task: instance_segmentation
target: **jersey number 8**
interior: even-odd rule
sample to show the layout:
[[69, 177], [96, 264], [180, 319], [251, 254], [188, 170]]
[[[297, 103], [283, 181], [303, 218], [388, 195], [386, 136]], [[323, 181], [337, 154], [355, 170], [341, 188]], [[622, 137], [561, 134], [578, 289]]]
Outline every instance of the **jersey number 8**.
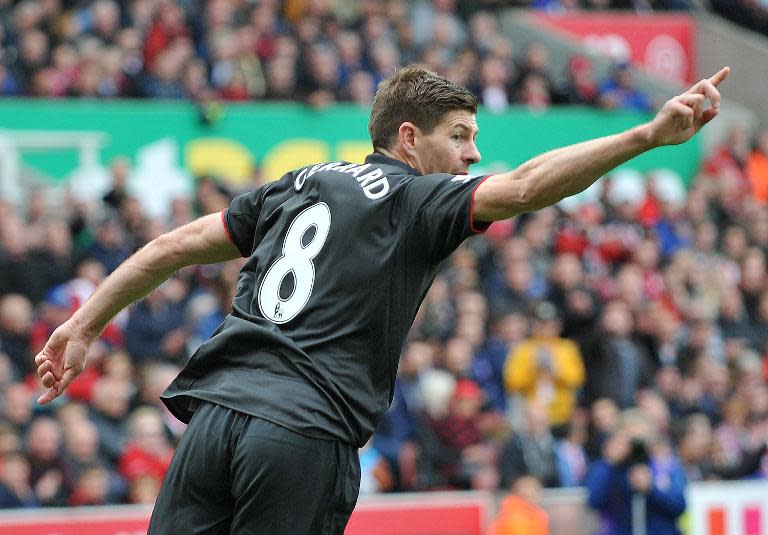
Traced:
[[[262, 315], [277, 324], [284, 324], [295, 318], [307, 304], [313, 290], [315, 270], [312, 260], [319, 254], [327, 239], [330, 230], [331, 218], [330, 210], [326, 204], [321, 202], [302, 211], [291, 223], [285, 237], [281, 255], [268, 269], [260, 286], [258, 294], [259, 307]], [[279, 293], [288, 274], [293, 274], [293, 288], [289, 296], [283, 298]], [[315, 231], [310, 237], [306, 237], [313, 227]]]

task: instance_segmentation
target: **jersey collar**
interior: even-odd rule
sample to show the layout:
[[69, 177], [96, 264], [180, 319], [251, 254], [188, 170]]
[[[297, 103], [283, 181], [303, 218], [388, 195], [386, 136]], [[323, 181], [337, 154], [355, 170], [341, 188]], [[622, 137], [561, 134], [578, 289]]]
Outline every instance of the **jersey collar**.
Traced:
[[399, 159], [392, 158], [381, 153], [375, 152], [368, 155], [365, 159], [365, 163], [389, 165], [402, 169], [409, 174], [414, 175], [421, 176], [420, 172]]

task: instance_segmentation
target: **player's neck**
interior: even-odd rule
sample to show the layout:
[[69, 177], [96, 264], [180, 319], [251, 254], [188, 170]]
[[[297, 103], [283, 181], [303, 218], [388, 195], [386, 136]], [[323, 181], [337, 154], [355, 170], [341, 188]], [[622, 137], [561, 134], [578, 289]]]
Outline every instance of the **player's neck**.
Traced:
[[376, 151], [389, 157], [401, 161], [406, 164], [415, 169], [421, 171], [415, 159], [409, 158], [407, 154], [400, 150], [396, 147], [389, 149], [377, 148]]

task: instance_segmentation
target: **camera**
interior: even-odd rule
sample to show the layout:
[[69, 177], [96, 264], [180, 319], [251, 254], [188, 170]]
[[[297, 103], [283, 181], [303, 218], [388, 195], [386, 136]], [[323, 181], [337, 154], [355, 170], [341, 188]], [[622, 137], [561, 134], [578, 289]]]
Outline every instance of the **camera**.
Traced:
[[638, 438], [633, 438], [630, 442], [630, 447], [629, 452], [623, 463], [626, 466], [633, 466], [639, 464], [648, 464], [650, 460], [650, 454], [647, 446], [645, 442]]

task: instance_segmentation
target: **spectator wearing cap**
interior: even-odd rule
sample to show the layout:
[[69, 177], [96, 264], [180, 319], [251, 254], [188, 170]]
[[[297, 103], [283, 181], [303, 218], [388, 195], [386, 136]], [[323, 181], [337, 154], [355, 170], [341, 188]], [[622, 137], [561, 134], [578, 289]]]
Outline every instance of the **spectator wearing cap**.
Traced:
[[58, 285], [47, 292], [40, 307], [38, 318], [32, 326], [30, 334], [30, 348], [32, 353], [35, 354], [42, 349], [45, 343], [55, 329], [66, 321], [74, 311], [76, 307], [74, 298], [70, 293], [65, 285]]
[[594, 73], [591, 61], [585, 56], [576, 54], [570, 57], [566, 66], [566, 81], [564, 85], [561, 89], [561, 93], [566, 103], [574, 105], [595, 105], [597, 100], [598, 92], [597, 84], [594, 79]]
[[615, 65], [612, 72], [611, 78], [600, 85], [599, 90], [598, 102], [601, 107], [611, 109], [622, 109], [646, 112], [650, 111], [652, 107], [651, 101], [648, 95], [636, 88], [632, 79], [632, 73], [630, 64], [626, 62], [622, 62]]
[[449, 395], [444, 397], [445, 403], [438, 412], [432, 409], [425, 414], [424, 425], [419, 431], [422, 450], [429, 452], [430, 471], [432, 475], [431, 488], [462, 489], [495, 488], [498, 482], [494, 465], [495, 459], [493, 448], [486, 442], [483, 407], [484, 401], [483, 392], [475, 382], [469, 379], [454, 380], [452, 376], [446, 375], [445, 387], [454, 384], [450, 390], [441, 390]]
[[497, 490], [499, 483], [499, 475], [497, 466], [498, 452], [497, 446], [492, 439], [503, 433], [506, 429], [503, 419], [499, 413], [488, 409], [486, 401], [486, 396], [482, 389], [474, 381], [467, 379], [461, 379], [457, 385], [457, 389], [454, 393], [454, 400], [451, 410], [457, 418], [472, 423], [472, 428], [476, 429], [480, 435], [479, 440], [469, 444], [461, 450], [461, 473], [469, 482], [470, 488], [477, 490]]
[[554, 426], [560, 426], [568, 422], [574, 409], [576, 392], [584, 381], [584, 367], [578, 346], [574, 342], [560, 337], [562, 324], [558, 310], [551, 302], [543, 301], [535, 304], [532, 308], [532, 335], [512, 350], [506, 362], [504, 374], [507, 391], [511, 394], [518, 394], [527, 401], [537, 401], [547, 408], [550, 424]]

